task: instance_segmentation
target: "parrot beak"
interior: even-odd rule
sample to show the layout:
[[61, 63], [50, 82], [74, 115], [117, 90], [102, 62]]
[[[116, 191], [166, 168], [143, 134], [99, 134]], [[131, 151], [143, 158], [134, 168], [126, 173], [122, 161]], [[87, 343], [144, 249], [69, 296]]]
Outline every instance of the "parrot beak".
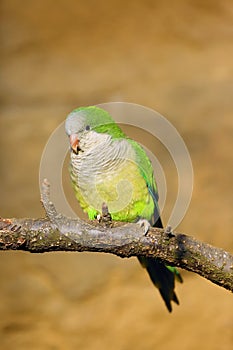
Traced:
[[69, 140], [70, 138], [70, 144], [71, 148], [74, 152], [74, 153], [78, 154], [79, 150], [80, 150], [79, 145], [79, 140], [77, 134], [71, 134]]

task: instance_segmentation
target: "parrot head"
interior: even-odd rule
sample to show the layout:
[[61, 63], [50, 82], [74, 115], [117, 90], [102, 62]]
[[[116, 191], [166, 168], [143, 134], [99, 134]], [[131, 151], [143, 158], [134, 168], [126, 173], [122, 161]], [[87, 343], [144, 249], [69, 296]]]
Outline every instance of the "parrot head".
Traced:
[[74, 153], [78, 154], [82, 150], [92, 143], [98, 142], [98, 135], [102, 134], [109, 135], [114, 130], [116, 126], [118, 130], [120, 130], [115, 123], [111, 116], [104, 110], [100, 108], [93, 106], [88, 107], [82, 107], [74, 110], [68, 115], [66, 120], [65, 125], [66, 132], [69, 138], [71, 148]]
[[110, 115], [104, 110], [94, 106], [89, 107], [81, 107], [74, 110], [67, 116], [65, 126], [66, 132], [69, 137], [70, 145], [71, 148], [74, 153], [78, 154], [79, 151], [83, 150], [88, 143], [89, 147], [91, 142], [97, 142], [97, 132], [105, 130], [110, 127], [108, 126], [114, 122]]

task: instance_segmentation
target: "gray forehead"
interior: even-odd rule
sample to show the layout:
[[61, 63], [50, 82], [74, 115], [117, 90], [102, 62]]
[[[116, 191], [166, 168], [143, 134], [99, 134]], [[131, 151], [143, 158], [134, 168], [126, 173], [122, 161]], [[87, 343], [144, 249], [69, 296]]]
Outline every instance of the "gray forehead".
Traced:
[[85, 128], [85, 120], [81, 115], [74, 112], [71, 112], [67, 117], [66, 121], [65, 122], [65, 130], [68, 135], [69, 135], [80, 132], [81, 131]]

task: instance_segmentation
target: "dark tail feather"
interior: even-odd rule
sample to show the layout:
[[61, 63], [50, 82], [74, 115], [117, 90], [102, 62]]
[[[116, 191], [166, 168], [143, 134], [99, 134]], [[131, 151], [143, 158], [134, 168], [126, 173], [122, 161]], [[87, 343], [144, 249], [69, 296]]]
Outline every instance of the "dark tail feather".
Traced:
[[175, 285], [174, 280], [174, 273], [171, 272], [166, 266], [166, 265], [157, 259], [153, 258], [148, 258], [140, 257], [138, 258], [140, 262], [147, 270], [151, 280], [156, 287], [158, 288], [161, 295], [166, 305], [169, 312], [173, 311], [172, 310], [171, 301], [173, 301], [177, 304], [179, 304], [179, 302], [174, 290]]
[[[138, 259], [142, 265], [142, 266], [146, 268], [152, 282], [158, 288], [161, 295], [166, 305], [169, 312], [173, 311], [172, 310], [171, 301], [173, 301], [179, 305], [179, 301], [176, 295], [174, 290], [175, 286], [175, 271], [182, 281], [181, 277], [178, 272], [178, 271], [168, 267], [162, 262], [160, 260], [153, 258], [138, 257]], [[163, 227], [160, 217], [153, 226], [156, 227]]]
[[170, 313], [172, 310], [171, 301], [173, 301], [177, 304], [179, 305], [179, 302], [174, 290], [175, 286], [174, 278], [174, 274], [170, 271], [167, 268], [165, 264], [153, 258], [148, 261], [147, 262], [147, 270], [152, 281], [158, 288], [161, 295]]

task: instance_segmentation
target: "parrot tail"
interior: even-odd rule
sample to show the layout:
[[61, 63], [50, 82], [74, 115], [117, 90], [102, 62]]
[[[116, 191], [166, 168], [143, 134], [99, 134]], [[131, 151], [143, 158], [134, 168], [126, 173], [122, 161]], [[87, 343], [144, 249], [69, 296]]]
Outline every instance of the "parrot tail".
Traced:
[[[169, 312], [172, 312], [171, 300], [172, 301], [179, 305], [179, 301], [174, 290], [175, 286], [175, 278], [182, 283], [183, 281], [181, 276], [178, 270], [174, 267], [169, 266], [165, 264], [160, 260], [155, 258], [148, 258], [140, 256], [138, 259], [142, 266], [146, 268], [152, 282], [158, 288], [161, 295], [164, 301]], [[157, 220], [153, 226], [154, 227], [164, 228], [161, 219], [158, 215], [158, 212], [155, 212], [155, 216]]]
[[[166, 305], [169, 312], [173, 311], [172, 310], [171, 301], [173, 301], [177, 304], [179, 305], [179, 301], [174, 290], [175, 286], [175, 273], [170, 270], [164, 263], [159, 260], [154, 258], [150, 258], [138, 257], [139, 260], [142, 265], [146, 268], [151, 280], [156, 287], [158, 288], [161, 295]], [[181, 278], [180, 281], [182, 281]]]

